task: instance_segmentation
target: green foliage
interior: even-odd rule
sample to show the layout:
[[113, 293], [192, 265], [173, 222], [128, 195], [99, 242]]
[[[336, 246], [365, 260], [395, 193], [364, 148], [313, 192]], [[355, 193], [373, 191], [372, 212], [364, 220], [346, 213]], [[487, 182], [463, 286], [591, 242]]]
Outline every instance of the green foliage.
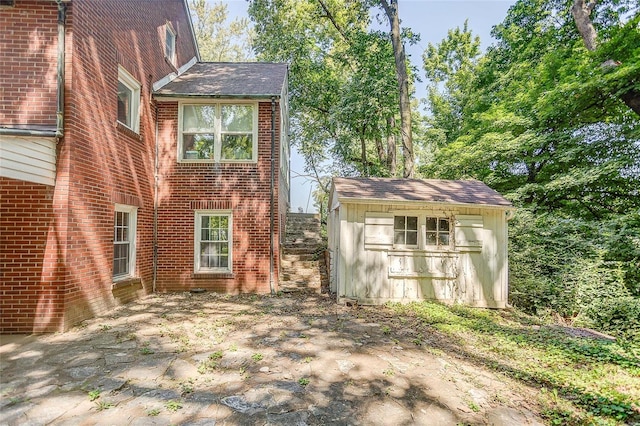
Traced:
[[[362, 0], [335, 0], [320, 2], [313, 0], [251, 0], [248, 11], [256, 29], [255, 50], [260, 60], [289, 62], [289, 86], [291, 97], [292, 141], [306, 158], [306, 170], [313, 173], [318, 180], [321, 175], [364, 175], [387, 176], [398, 172], [392, 165], [396, 155], [396, 141], [389, 148], [388, 141], [399, 135], [399, 98], [393, 49], [389, 33], [372, 29], [372, 12], [379, 11], [377, 2]], [[419, 38], [406, 28], [401, 32], [407, 44], [415, 42]]]
[[[531, 210], [521, 209], [510, 223], [510, 300], [512, 304], [530, 313], [546, 316], [552, 314], [625, 338], [634, 338], [640, 330], [637, 313], [640, 300], [637, 296], [637, 270], [640, 247], [640, 228], [636, 214], [619, 217], [611, 221], [596, 222], [550, 214], [534, 214]], [[623, 238], [627, 246], [620, 245], [621, 234], [620, 229], [624, 229], [625, 236], [634, 238]]]
[[208, 356], [206, 360], [201, 361], [198, 367], [198, 371], [201, 375], [211, 371], [215, 370], [218, 366], [219, 361], [223, 356], [222, 351], [215, 351]]
[[245, 61], [253, 57], [252, 44], [254, 33], [247, 18], [236, 18], [228, 23], [228, 14], [227, 5], [222, 1], [211, 3], [204, 0], [189, 0], [189, 6], [193, 22], [194, 30], [202, 61], [225, 62], [225, 61], [234, 62]]

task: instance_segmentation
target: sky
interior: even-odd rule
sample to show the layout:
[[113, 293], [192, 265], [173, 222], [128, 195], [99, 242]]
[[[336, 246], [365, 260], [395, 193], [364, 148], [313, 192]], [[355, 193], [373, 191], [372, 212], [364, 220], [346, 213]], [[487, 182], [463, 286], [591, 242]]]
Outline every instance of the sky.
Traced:
[[[399, 0], [399, 13], [401, 21], [401, 26], [411, 28], [414, 33], [420, 34], [421, 41], [414, 45], [405, 47], [408, 58], [418, 69], [422, 69], [422, 53], [430, 43], [435, 44], [445, 38], [449, 29], [463, 26], [466, 19], [472, 32], [480, 37], [482, 48], [486, 49], [493, 41], [490, 35], [491, 28], [503, 21], [509, 8], [516, 1], [508, 0]], [[305, 212], [316, 212], [311, 192], [314, 188], [312, 180], [298, 175], [305, 175], [304, 168], [304, 160], [293, 148], [291, 159], [291, 210], [297, 212], [300, 207]], [[226, 0], [230, 18], [247, 16], [247, 0]], [[416, 87], [416, 97], [423, 99], [426, 95], [426, 84], [417, 82]]]

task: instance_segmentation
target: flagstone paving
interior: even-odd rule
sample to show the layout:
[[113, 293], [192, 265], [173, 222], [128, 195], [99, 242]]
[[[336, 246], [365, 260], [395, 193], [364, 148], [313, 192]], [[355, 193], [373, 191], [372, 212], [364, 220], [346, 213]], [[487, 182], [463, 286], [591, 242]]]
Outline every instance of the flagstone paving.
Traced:
[[536, 410], [534, 391], [466, 361], [430, 348], [427, 335], [419, 347], [410, 329], [389, 330], [382, 327], [380, 309], [339, 306], [326, 295], [293, 294], [279, 297], [180, 293], [150, 296], [119, 308], [66, 333], [28, 337], [2, 336], [0, 351], [0, 425], [365, 425], [436, 425], [481, 424], [508, 425], [543, 424]]

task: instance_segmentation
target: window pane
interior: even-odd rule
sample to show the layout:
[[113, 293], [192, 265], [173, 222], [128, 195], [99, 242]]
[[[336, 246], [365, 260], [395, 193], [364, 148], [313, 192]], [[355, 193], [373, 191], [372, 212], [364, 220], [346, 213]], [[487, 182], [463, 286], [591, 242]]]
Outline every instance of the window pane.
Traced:
[[403, 231], [395, 231], [394, 234], [394, 244], [405, 244], [405, 232]]
[[253, 143], [252, 136], [251, 134], [239, 135], [231, 135], [227, 134], [222, 136], [221, 155], [221, 159], [232, 160], [243, 160], [252, 159]]
[[131, 127], [131, 104], [133, 96], [132, 92], [126, 85], [119, 81], [118, 84], [118, 95], [117, 97], [118, 101], [117, 105], [118, 121], [124, 124], [128, 127]]
[[394, 229], [398, 230], [402, 229], [403, 231], [405, 228], [405, 217], [403, 216], [395, 216], [394, 219]]
[[166, 31], [166, 40], [165, 53], [168, 58], [173, 61], [174, 56], [175, 40], [175, 36], [167, 26]]
[[426, 244], [429, 245], [436, 245], [437, 243], [437, 241], [436, 232], [427, 232], [426, 235]]
[[409, 245], [417, 245], [417, 231], [407, 231], [406, 240], [406, 244]]
[[435, 218], [427, 218], [426, 221], [426, 229], [435, 231], [437, 228], [437, 219]]
[[183, 105], [183, 132], [191, 133], [192, 132], [213, 132], [215, 124], [215, 105]]
[[449, 245], [450, 241], [450, 237], [448, 232], [441, 232], [439, 235], [441, 245]]
[[449, 220], [447, 219], [440, 219], [439, 222], [439, 230], [442, 231], [449, 231]]
[[221, 108], [221, 126], [222, 132], [252, 132], [253, 126], [253, 106], [249, 105], [223, 105]]
[[211, 240], [211, 234], [209, 229], [202, 229], [201, 232], [201, 241], [207, 241]]
[[185, 134], [183, 137], [183, 159], [214, 159], [214, 134], [201, 134], [191, 135]]
[[407, 229], [410, 230], [416, 230], [416, 232], [418, 228], [417, 225], [417, 217], [407, 217]]

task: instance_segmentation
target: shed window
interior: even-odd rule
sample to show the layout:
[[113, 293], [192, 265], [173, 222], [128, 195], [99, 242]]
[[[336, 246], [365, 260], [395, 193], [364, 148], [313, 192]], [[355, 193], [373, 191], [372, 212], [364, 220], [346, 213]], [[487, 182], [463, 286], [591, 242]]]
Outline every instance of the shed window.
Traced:
[[448, 218], [428, 217], [426, 219], [426, 240], [425, 238], [426, 245], [435, 246], [448, 246], [450, 243], [450, 221]]
[[394, 244], [404, 246], [417, 246], [418, 242], [418, 218], [415, 216], [394, 216]]

